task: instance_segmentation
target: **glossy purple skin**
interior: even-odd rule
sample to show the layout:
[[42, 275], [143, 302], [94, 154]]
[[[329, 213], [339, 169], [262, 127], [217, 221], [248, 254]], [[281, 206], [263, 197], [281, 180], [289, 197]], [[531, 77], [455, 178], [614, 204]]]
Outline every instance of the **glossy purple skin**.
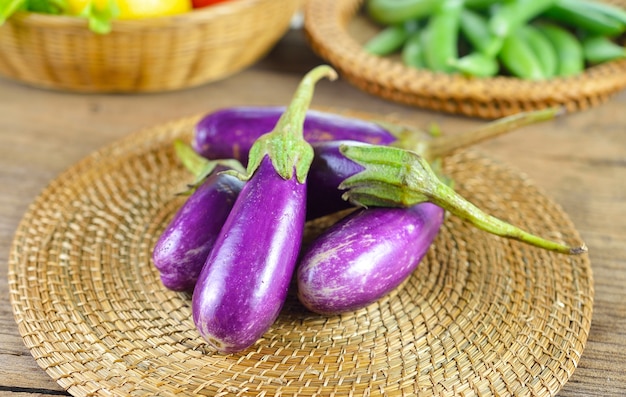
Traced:
[[279, 176], [266, 156], [255, 173], [242, 190], [202, 270], [192, 297], [192, 311], [195, 324], [200, 334], [221, 353], [229, 353], [241, 351], [255, 343], [271, 326], [277, 318], [286, 298], [289, 285], [293, 275], [302, 240], [305, 218], [306, 184], [299, 183], [295, 177], [285, 181]]
[[352, 141], [330, 141], [326, 142], [320, 142], [312, 144], [314, 150], [315, 156], [308, 174], [307, 179], [308, 190], [307, 193], [307, 219], [313, 219], [333, 213], [351, 207], [351, 204], [342, 198], [343, 191], [338, 189], [341, 182], [351, 176], [363, 170], [362, 166], [345, 157], [339, 150], [340, 145], [345, 144], [359, 145], [363, 143]]
[[[284, 107], [234, 107], [216, 111], [207, 115], [196, 124], [192, 146], [197, 153], [209, 159], [234, 158], [245, 164], [248, 158], [248, 153], [255, 140], [260, 136], [272, 130], [285, 109]], [[374, 144], [387, 145], [397, 139], [393, 134], [375, 123], [322, 111], [308, 110], [304, 124], [303, 133], [305, 140], [311, 143], [315, 142], [335, 140], [353, 140]]]
[[233, 176], [216, 173], [229, 168], [218, 166], [214, 171], [185, 202], [175, 215], [163, 232], [153, 249], [152, 257], [154, 265], [160, 272], [160, 277], [163, 285], [169, 289], [177, 291], [192, 291], [202, 268], [211, 249], [239, 193], [243, 186], [243, 182]]
[[383, 297], [397, 287], [414, 271], [432, 243], [443, 222], [444, 212], [440, 207], [430, 203], [424, 203], [408, 208], [375, 208], [358, 210], [337, 223], [320, 236], [308, 247], [299, 264], [297, 272], [298, 298], [309, 310], [322, 314], [335, 314], [353, 311], [367, 306]]

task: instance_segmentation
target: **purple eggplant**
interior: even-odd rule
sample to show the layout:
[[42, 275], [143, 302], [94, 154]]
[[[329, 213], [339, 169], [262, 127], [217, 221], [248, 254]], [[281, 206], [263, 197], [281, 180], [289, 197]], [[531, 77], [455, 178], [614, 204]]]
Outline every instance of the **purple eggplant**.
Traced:
[[245, 185], [201, 274], [193, 295], [193, 317], [202, 336], [217, 349], [222, 352], [232, 352], [244, 349], [255, 342], [274, 322], [285, 300], [301, 243], [304, 224], [306, 185], [298, 182], [296, 178], [284, 180], [275, 171], [268, 157], [265, 157], [255, 174]]
[[243, 185], [242, 181], [232, 175], [219, 173], [230, 168], [218, 165], [206, 179], [189, 197], [175, 215], [161, 235], [153, 250], [152, 256], [154, 264], [160, 272], [160, 277], [164, 286], [175, 291], [192, 291], [202, 267], [229, 212]]
[[361, 209], [353, 212], [335, 224], [312, 242], [305, 252], [298, 266], [297, 275], [298, 297], [305, 307], [314, 312], [322, 314], [334, 314], [352, 311], [362, 308], [378, 300], [400, 285], [416, 268], [434, 240], [444, 219], [444, 210], [432, 203], [423, 203], [409, 208], [383, 208]]
[[[340, 182], [348, 176], [362, 169], [353, 162], [347, 161], [339, 152], [338, 147], [341, 141], [348, 140], [373, 144], [392, 145], [411, 149], [430, 161], [449, 154], [457, 150], [500, 135], [517, 128], [540, 121], [549, 120], [562, 113], [561, 109], [555, 108], [517, 114], [488, 123], [476, 129], [451, 136], [439, 136], [434, 138], [430, 135], [418, 130], [411, 130], [398, 125], [388, 124], [384, 127], [380, 124], [359, 119], [318, 111], [308, 111], [304, 126], [304, 137], [314, 146], [315, 156], [309, 174], [308, 204], [307, 219], [314, 219], [351, 206], [341, 198], [341, 192], [337, 188]], [[254, 139], [271, 128], [278, 118], [283, 108], [273, 107], [237, 107], [225, 109], [209, 114], [197, 124], [192, 145], [195, 151], [206, 158], [235, 158], [244, 163], [248, 161], [248, 152]]]
[[416, 267], [435, 237], [443, 221], [444, 209], [483, 230], [496, 235], [517, 240], [545, 249], [561, 253], [577, 255], [587, 251], [585, 244], [573, 247], [538, 237], [485, 213], [466, 200], [440, 179], [427, 161], [414, 152], [392, 147], [344, 142], [339, 145], [340, 152], [346, 159], [359, 165], [362, 170], [345, 179], [338, 187], [352, 204], [366, 208], [352, 213], [320, 235], [306, 250], [298, 267], [297, 275], [298, 297], [305, 306], [314, 312], [332, 314], [355, 310], [371, 303], [398, 286]]
[[342, 198], [342, 191], [338, 189], [339, 185], [347, 178], [363, 170], [362, 166], [346, 158], [340, 151], [340, 146], [344, 144], [358, 145], [361, 142], [347, 141], [336, 141], [318, 142], [312, 144], [315, 155], [309, 171], [307, 183], [309, 187], [307, 191], [307, 220], [313, 219], [346, 209], [352, 206], [350, 203]]
[[[563, 108], [550, 108], [528, 112], [523, 112], [494, 121], [476, 129], [452, 136], [441, 136], [433, 137], [433, 133], [388, 122], [372, 121], [322, 111], [308, 110], [303, 129], [304, 138], [311, 143], [346, 140], [362, 142], [377, 145], [392, 145], [413, 150], [429, 159], [449, 154], [454, 151], [503, 134], [520, 127], [537, 122], [551, 119], [564, 113]], [[193, 149], [199, 154], [209, 159], [219, 159], [234, 158], [245, 164], [248, 159], [249, 150], [256, 139], [273, 128], [284, 110], [284, 107], [241, 106], [221, 109], [206, 115], [196, 124], [192, 144]]]
[[[257, 138], [273, 129], [285, 109], [281, 107], [256, 107], [248, 106], [222, 109], [209, 114], [202, 118], [196, 125], [192, 145], [199, 154], [210, 159], [234, 158], [246, 164], [249, 150]], [[361, 141], [374, 144], [387, 145], [397, 140], [396, 136], [387, 129], [376, 123], [332, 113], [313, 110], [308, 110], [303, 129], [304, 137], [309, 143], [334, 140], [346, 140]]]
[[236, 201], [201, 272], [192, 296], [192, 310], [194, 323], [202, 337], [219, 352], [230, 353], [243, 350], [250, 346], [268, 330], [277, 318], [287, 296], [287, 291], [294, 273], [303, 235], [306, 209], [306, 178], [313, 156], [313, 149], [302, 137], [302, 128], [307, 108], [311, 100], [315, 82], [324, 77], [335, 78], [337, 73], [331, 68], [324, 65], [314, 69], [306, 75], [300, 84], [292, 101], [271, 132], [260, 137], [251, 148], [245, 184]]

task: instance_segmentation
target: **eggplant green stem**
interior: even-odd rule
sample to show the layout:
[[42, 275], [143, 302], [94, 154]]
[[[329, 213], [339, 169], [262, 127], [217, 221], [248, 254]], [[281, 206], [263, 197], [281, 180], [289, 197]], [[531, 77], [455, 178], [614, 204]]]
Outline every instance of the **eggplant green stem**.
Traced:
[[226, 159], [210, 160], [201, 156], [188, 144], [179, 139], [174, 141], [174, 149], [178, 158], [186, 169], [195, 177], [194, 182], [189, 185], [189, 189], [181, 194], [190, 194], [213, 172], [218, 165], [222, 165], [241, 173], [246, 172], [244, 167], [237, 159]]
[[437, 205], [482, 230], [499, 236], [516, 240], [551, 251], [575, 255], [587, 252], [587, 246], [571, 247], [533, 235], [497, 218], [487, 214], [461, 196], [439, 179], [426, 160], [414, 152], [392, 147], [368, 145], [341, 145], [340, 149], [343, 155], [364, 167], [363, 171], [348, 178], [340, 185], [340, 189], [348, 190], [344, 193], [344, 198], [358, 206], [385, 206], [406, 207], [425, 202], [430, 202]]
[[565, 107], [553, 107], [533, 111], [521, 112], [489, 122], [477, 128], [454, 135], [438, 135], [434, 137], [426, 132], [383, 122], [378, 123], [396, 136], [397, 140], [391, 145], [413, 151], [430, 162], [459, 150], [475, 145], [481, 142], [489, 140], [525, 126], [553, 119], [566, 113]]
[[525, 126], [553, 119], [565, 113], [565, 107], [555, 107], [534, 111], [523, 112], [491, 121], [476, 129], [464, 132], [453, 136], [449, 135], [442, 136], [425, 143], [423, 149], [418, 148], [414, 151], [429, 161], [433, 160], [461, 149], [469, 147], [479, 143], [507, 133]]
[[261, 163], [262, 159], [267, 155], [270, 159], [276, 171], [283, 179], [291, 179], [295, 170], [297, 179], [300, 183], [304, 183], [314, 156], [312, 147], [303, 137], [303, 127], [307, 110], [312, 100], [315, 84], [324, 77], [334, 80], [338, 76], [334, 69], [326, 65], [321, 65], [308, 72], [301, 81], [290, 103], [272, 131], [265, 134], [258, 138], [250, 149], [248, 167], [245, 175], [240, 175], [241, 179], [246, 180], [250, 178]]

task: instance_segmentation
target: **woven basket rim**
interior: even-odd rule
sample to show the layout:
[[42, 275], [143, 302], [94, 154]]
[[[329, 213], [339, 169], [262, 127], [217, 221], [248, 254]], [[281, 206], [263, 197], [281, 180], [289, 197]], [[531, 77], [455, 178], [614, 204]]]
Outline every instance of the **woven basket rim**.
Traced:
[[[179, 204], [172, 198], [187, 174], [175, 160], [171, 142], [176, 138], [189, 139], [200, 115], [149, 128], [93, 152], [54, 179], [29, 208], [18, 226], [9, 257], [9, 286], [11, 302], [19, 331], [38, 364], [65, 389], [77, 396], [104, 394], [254, 395], [272, 393], [296, 396], [366, 394], [475, 395], [530, 394], [538, 396], [553, 396], [571, 376], [584, 349], [591, 322], [593, 285], [589, 258], [559, 255], [471, 232], [458, 221], [446, 226], [434, 248], [407, 284], [378, 303], [349, 315], [326, 317], [307, 314], [291, 301], [275, 327], [251, 349], [236, 355], [214, 355], [199, 338], [189, 317], [189, 297], [163, 289], [148, 258], [151, 244]], [[476, 152], [468, 151], [453, 156], [447, 170], [462, 176], [469, 168], [478, 171], [469, 182], [491, 177], [510, 189], [524, 189], [529, 202], [520, 206], [516, 219], [559, 228], [559, 238], [578, 239], [578, 233], [562, 209], [529, 182], [525, 176]], [[487, 204], [497, 198], [475, 189], [476, 199]], [[528, 204], [544, 206], [540, 217], [528, 211]], [[509, 255], [522, 269], [507, 262]]]

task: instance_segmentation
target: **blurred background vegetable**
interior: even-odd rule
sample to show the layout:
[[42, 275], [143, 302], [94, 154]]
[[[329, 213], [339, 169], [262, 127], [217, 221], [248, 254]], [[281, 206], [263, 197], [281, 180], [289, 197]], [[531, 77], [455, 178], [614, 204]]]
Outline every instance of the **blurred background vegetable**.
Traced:
[[176, 15], [188, 12], [195, 8], [201, 8], [228, 0], [0, 0], [0, 24], [16, 12], [21, 10], [38, 13], [57, 15], [65, 15], [85, 17], [89, 20], [89, 29], [96, 33], [105, 34], [111, 31], [111, 22], [116, 19], [125, 20], [141, 19]]
[[[543, 80], [558, 77], [565, 77], [581, 74], [587, 67], [625, 57], [625, 52], [620, 40], [626, 29], [626, 11], [614, 5], [591, 0], [447, 0], [436, 2], [428, 0], [367, 0], [365, 9], [367, 14], [373, 22], [380, 26], [380, 32], [364, 44], [364, 49], [374, 55], [383, 56], [398, 54], [400, 59], [405, 65], [445, 73], [458, 73], [474, 77], [488, 77], [496, 75], [506, 75], [529, 80]], [[411, 26], [411, 31], [407, 31], [406, 26]]]

